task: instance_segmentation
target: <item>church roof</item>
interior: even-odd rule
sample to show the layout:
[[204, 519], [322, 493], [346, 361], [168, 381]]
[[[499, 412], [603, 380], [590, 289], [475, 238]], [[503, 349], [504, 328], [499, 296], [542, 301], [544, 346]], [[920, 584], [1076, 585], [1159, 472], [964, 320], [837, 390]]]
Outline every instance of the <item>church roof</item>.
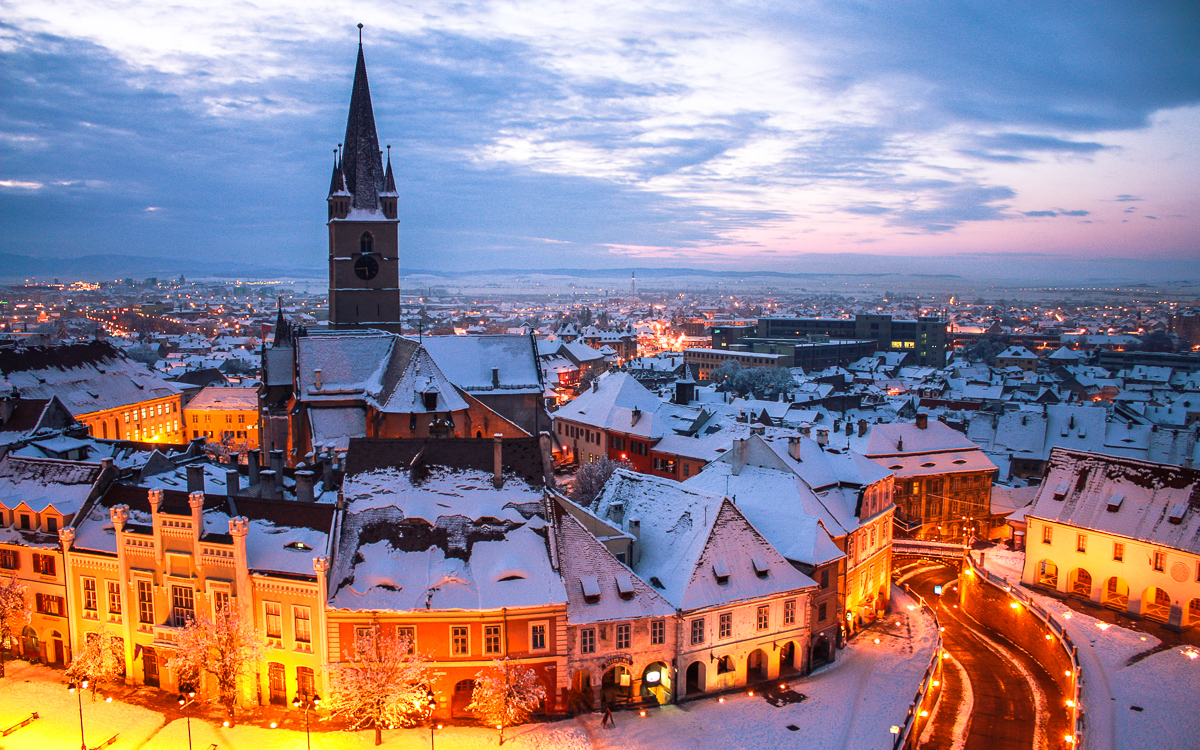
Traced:
[[346, 187], [352, 196], [351, 203], [352, 208], [375, 212], [379, 206], [378, 196], [384, 187], [384, 171], [377, 136], [362, 45], [360, 41], [345, 138], [343, 156], [341, 165]]

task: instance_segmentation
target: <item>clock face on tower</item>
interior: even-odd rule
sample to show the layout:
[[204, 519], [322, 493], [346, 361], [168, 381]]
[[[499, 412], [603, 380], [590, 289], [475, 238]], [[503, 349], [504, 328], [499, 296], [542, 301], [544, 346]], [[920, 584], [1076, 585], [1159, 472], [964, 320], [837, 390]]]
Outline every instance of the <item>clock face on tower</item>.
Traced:
[[379, 273], [379, 263], [371, 254], [364, 254], [357, 259], [354, 264], [354, 272], [360, 279], [367, 280], [373, 279]]

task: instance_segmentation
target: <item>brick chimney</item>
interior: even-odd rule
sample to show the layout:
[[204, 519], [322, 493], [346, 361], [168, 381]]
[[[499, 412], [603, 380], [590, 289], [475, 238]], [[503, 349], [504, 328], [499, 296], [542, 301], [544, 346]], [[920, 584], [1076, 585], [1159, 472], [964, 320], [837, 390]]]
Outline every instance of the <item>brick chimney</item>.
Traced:
[[503, 435], [500, 433], [493, 433], [493, 486], [498, 489], [502, 487], [503, 483], [502, 466], [502, 441]]
[[928, 413], [921, 412], [916, 415], [916, 425], [918, 429], [924, 430], [928, 428]]
[[204, 489], [205, 472], [203, 464], [190, 464], [186, 466], [187, 489], [188, 493], [199, 492], [203, 493]]
[[257, 485], [261, 482], [260, 473], [260, 463], [261, 449], [252, 449], [247, 451], [248, 467], [248, 486], [252, 487]]
[[298, 470], [295, 472], [296, 494], [297, 501], [303, 503], [311, 503], [315, 502], [314, 491], [315, 475], [312, 471], [304, 470]]
[[788, 438], [788, 455], [798, 462], [801, 461], [801, 435], [795, 435]]

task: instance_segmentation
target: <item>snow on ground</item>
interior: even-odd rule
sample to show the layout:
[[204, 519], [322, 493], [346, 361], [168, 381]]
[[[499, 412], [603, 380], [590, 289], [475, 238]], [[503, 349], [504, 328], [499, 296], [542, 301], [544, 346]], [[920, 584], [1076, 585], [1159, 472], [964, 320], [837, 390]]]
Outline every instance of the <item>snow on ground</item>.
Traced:
[[[742, 749], [802, 745], [808, 750], [882, 750], [891, 746], [890, 725], [901, 724], [933, 653], [937, 632], [932, 620], [918, 608], [909, 612], [910, 597], [893, 587], [893, 613], [866, 631], [839, 655], [838, 661], [806, 677], [785, 680], [791, 689], [809, 696], [804, 702], [775, 708], [758, 695], [751, 697], [744, 692], [728, 693], [723, 704], [712, 698], [650, 710], [644, 718], [636, 712], [618, 712], [614, 729], [602, 729], [599, 713], [575, 719], [522, 726], [507, 730], [504, 746], [525, 750], [603, 750], [647, 746], [659, 750], [691, 750], [696, 747]], [[0, 727], [37, 709], [44, 718], [4, 739], [4, 750], [45, 750], [65, 746], [62, 740], [78, 732], [75, 698], [62, 687], [62, 672], [10, 661], [8, 678], [0, 679]], [[187, 724], [180, 719], [163, 726], [162, 714], [116, 702], [91, 704], [85, 696], [84, 710], [89, 743], [97, 742], [119, 729], [122, 736], [113, 749], [176, 750], [187, 745]], [[288, 728], [271, 729], [244, 723], [230, 729], [192, 719], [192, 746], [198, 748], [274, 750], [304, 747], [303, 725], [290, 713]], [[312, 750], [368, 750], [373, 747], [373, 732], [329, 732], [320, 721], [313, 721]], [[497, 732], [477, 727], [455, 726], [436, 731], [437, 748], [497, 747]], [[410, 750], [430, 748], [428, 728], [384, 731], [384, 748]]]
[[[1092, 750], [1152, 750], [1195, 747], [1200, 728], [1200, 651], [1190, 646], [1181, 646], [1154, 654], [1128, 666], [1129, 658], [1159, 646], [1160, 641], [1153, 636], [1108, 623], [1071, 609], [1062, 602], [1022, 586], [1022, 590], [1050, 613], [1068, 632], [1077, 646], [1084, 680], [1081, 700], [1085, 715], [1084, 746]], [[1018, 585], [1024, 560], [1023, 552], [989, 549], [983, 559], [988, 570]]]

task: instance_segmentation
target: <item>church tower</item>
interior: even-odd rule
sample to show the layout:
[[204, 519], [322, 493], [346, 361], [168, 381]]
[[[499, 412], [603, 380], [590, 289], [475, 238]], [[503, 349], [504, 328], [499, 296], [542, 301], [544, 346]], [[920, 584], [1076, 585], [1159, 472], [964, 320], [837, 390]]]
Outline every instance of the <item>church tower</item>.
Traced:
[[359, 25], [360, 42], [345, 137], [340, 151], [336, 153], [328, 200], [329, 256], [329, 320], [332, 329], [372, 328], [400, 332], [400, 323], [397, 194], [389, 155], [385, 169], [376, 131]]

